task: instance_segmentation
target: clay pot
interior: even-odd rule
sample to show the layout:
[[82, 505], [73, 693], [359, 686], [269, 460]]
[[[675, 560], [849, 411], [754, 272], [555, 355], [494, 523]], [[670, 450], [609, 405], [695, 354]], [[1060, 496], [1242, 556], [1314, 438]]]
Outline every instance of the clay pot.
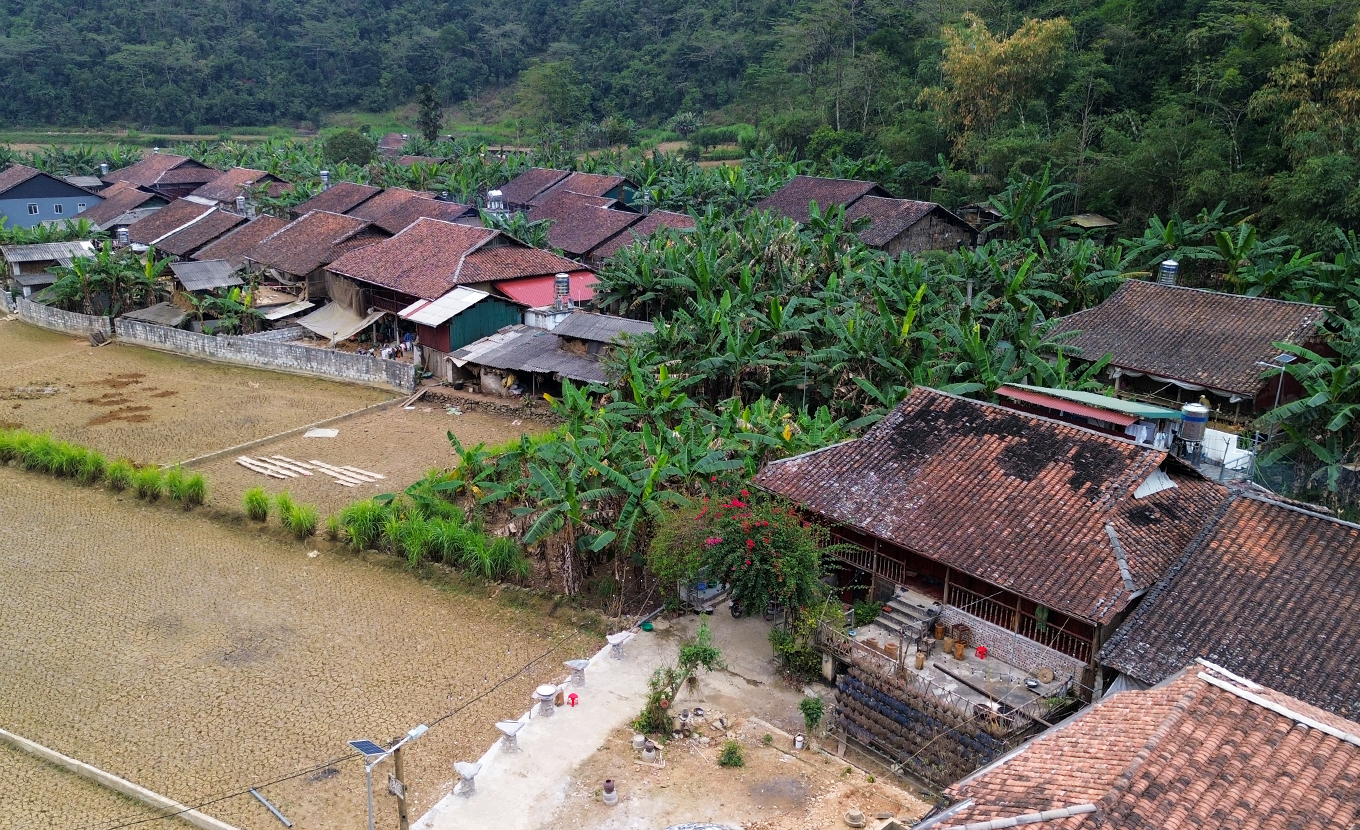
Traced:
[[953, 654], [956, 660], [960, 661], [964, 661], [965, 645], [962, 641], [956, 641], [953, 645]]
[[663, 697], [659, 702], [659, 706], [664, 710], [668, 708], [669, 704], [669, 700]]

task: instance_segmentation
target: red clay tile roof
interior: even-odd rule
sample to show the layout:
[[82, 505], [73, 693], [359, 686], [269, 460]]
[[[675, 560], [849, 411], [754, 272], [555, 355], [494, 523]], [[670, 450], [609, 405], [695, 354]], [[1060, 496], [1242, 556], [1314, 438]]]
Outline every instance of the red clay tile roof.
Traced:
[[393, 234], [397, 234], [419, 218], [432, 218], [450, 222], [466, 214], [470, 208], [462, 204], [436, 200], [431, 193], [414, 191], [401, 188], [389, 188], [369, 199], [353, 210], [349, 211], [349, 215], [364, 219]]
[[587, 253], [591, 261], [604, 261], [612, 257], [621, 249], [632, 244], [640, 239], [645, 239], [664, 227], [681, 230], [694, 228], [696, 224], [694, 218], [688, 215], [661, 210], [654, 210], [640, 220]]
[[[550, 220], [548, 239], [550, 245], [572, 256], [582, 256], [643, 218], [640, 214], [586, 204]], [[530, 210], [529, 215], [532, 220], [534, 211]]]
[[529, 203], [536, 205], [560, 191], [568, 191], [586, 196], [604, 197], [616, 191], [629, 180], [619, 176], [576, 172], [555, 183], [532, 199]]
[[618, 204], [618, 200], [609, 197], [595, 196], [563, 190], [554, 190], [536, 203], [526, 212], [526, 217], [530, 222], [565, 218], [587, 207], [612, 208]]
[[1326, 309], [1320, 306], [1129, 280], [1101, 305], [1059, 319], [1056, 331], [1080, 331], [1078, 335], [1063, 342], [1066, 347], [1079, 349], [1082, 356], [1093, 361], [1108, 353], [1113, 355], [1112, 365], [1244, 396], [1255, 396], [1263, 385], [1263, 368], [1254, 363], [1268, 361], [1280, 353], [1273, 341], [1301, 344], [1313, 337]]
[[371, 227], [369, 223], [353, 217], [322, 211], [312, 211], [269, 236], [245, 254], [246, 259], [291, 275], [303, 276], [335, 261], [355, 245], [369, 244], [370, 240], [364, 233]]
[[500, 187], [503, 197], [508, 205], [528, 205], [533, 198], [571, 174], [567, 171], [534, 167], [522, 173]]
[[115, 220], [123, 214], [141, 206], [151, 200], [165, 201], [163, 197], [140, 189], [136, 186], [126, 182], [117, 182], [100, 192], [103, 201], [78, 214], [76, 218], [86, 219], [97, 227], [101, 227]]
[[873, 182], [804, 176], [797, 176], [779, 190], [756, 205], [759, 211], [771, 211], [790, 218], [799, 223], [806, 223], [810, 217], [810, 203], [816, 201], [823, 215], [833, 205], [849, 205], [864, 196], [890, 197], [890, 194]]
[[156, 245], [158, 251], [181, 257], [186, 256], [245, 222], [246, 217], [220, 209], [215, 210], [187, 227], [160, 240]]
[[4, 193], [14, 187], [38, 175], [43, 175], [42, 171], [20, 164], [13, 164], [0, 173], [0, 193]]
[[129, 241], [135, 243], [149, 245], [179, 228], [207, 214], [214, 208], [184, 199], [177, 199], [148, 217], [129, 225]]
[[407, 140], [401, 133], [391, 132], [383, 135], [377, 145], [380, 150], [398, 150], [404, 147]]
[[459, 284], [466, 285], [564, 273], [590, 273], [590, 269], [577, 262], [540, 249], [513, 244], [493, 247], [489, 245], [475, 252], [468, 257], [459, 276]]
[[264, 184], [270, 184], [271, 195], [275, 195], [276, 185], [282, 185], [281, 180], [264, 171], [238, 167], [233, 167], [192, 192], [190, 195], [228, 204], [233, 203], [236, 197], [242, 195], [249, 196], [252, 188]]
[[188, 157], [164, 153], [151, 153], [133, 165], [113, 171], [102, 179], [110, 183], [124, 181], [143, 187], [152, 187], [166, 180], [167, 174], [182, 167], [200, 171], [192, 176], [206, 176], [197, 181], [205, 182], [216, 175], [216, 171]]
[[882, 248], [917, 222], [936, 210], [953, 220], [962, 228], [970, 228], [965, 222], [936, 203], [912, 200], [884, 198], [877, 196], [864, 196], [853, 203], [846, 211], [846, 219], [852, 221], [861, 217], [869, 217], [871, 223], [858, 235], [867, 246]]
[[1168, 575], [1102, 649], [1100, 661], [1146, 683], [1158, 683], [1190, 661], [1200, 657], [1348, 718], [1360, 718], [1360, 526], [1242, 492], [1234, 496]]
[[1360, 726], [1273, 690], [1240, 681], [1213, 666], [1195, 666], [1158, 688], [1118, 693], [1026, 744], [1018, 751], [947, 789], [950, 799], [972, 799], [919, 826], [940, 830], [1086, 804], [1095, 805], [1095, 812], [1040, 823], [1047, 830], [1091, 827], [1106, 830], [1183, 830], [1219, 828], [1238, 830], [1354, 830], [1360, 811]]
[[[1107, 623], [1127, 605], [1133, 593], [1153, 586], [1206, 523], [1209, 514], [1225, 497], [1222, 489], [1163, 453], [1120, 438], [918, 386], [901, 405], [860, 438], [815, 452], [770, 463], [754, 480], [759, 486], [787, 497], [805, 508], [1088, 622]], [[1177, 485], [1137, 500], [1134, 491], [1161, 467]], [[1118, 562], [1123, 554], [1133, 583], [1125, 581]]]
[[264, 239], [287, 225], [287, 221], [271, 216], [259, 216], [213, 242], [192, 255], [192, 259], [202, 261], [217, 259], [225, 260], [234, 268], [240, 267], [246, 253]]
[[411, 296], [431, 300], [438, 298], [460, 283], [459, 273], [469, 253], [493, 240], [499, 233], [488, 229], [471, 227], [432, 219], [420, 219], [397, 235], [344, 256], [331, 263], [329, 270], [337, 274], [392, 289]]
[[333, 184], [326, 190], [292, 208], [293, 215], [300, 216], [315, 210], [325, 211], [333, 213], [348, 213], [369, 199], [382, 192], [382, 188], [342, 181]]
[[220, 175], [217, 170], [203, 166], [195, 166], [185, 165], [165, 172], [158, 181], [156, 185], [183, 184], [206, 184]]

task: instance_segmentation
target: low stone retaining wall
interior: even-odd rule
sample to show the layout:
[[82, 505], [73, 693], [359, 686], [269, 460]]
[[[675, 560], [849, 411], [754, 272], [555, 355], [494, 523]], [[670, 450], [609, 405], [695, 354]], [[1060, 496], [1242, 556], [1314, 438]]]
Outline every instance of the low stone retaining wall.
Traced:
[[214, 361], [388, 387], [409, 393], [415, 390], [415, 368], [410, 364], [284, 342], [272, 342], [255, 338], [206, 335], [120, 318], [116, 322], [117, 337], [121, 341]]
[[51, 330], [88, 336], [97, 332], [110, 339], [113, 329], [109, 318], [68, 312], [20, 298], [17, 302], [17, 313], [22, 320], [36, 326]]
[[311, 333], [306, 329], [300, 326], [291, 326], [289, 327], [239, 336], [243, 339], [266, 342], [289, 342], [301, 339]]

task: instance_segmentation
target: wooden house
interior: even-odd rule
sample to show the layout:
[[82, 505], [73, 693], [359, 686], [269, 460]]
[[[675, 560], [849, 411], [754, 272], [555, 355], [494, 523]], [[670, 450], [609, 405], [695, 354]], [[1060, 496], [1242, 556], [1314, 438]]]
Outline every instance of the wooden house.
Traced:
[[114, 171], [101, 177], [106, 183], [126, 182], [170, 200], [183, 198], [221, 175], [219, 171], [186, 156], [162, 153], [157, 149], [137, 163]]
[[803, 225], [811, 219], [811, 206], [815, 203], [823, 216], [833, 207], [844, 207], [847, 222], [862, 220], [866, 223], [858, 234], [865, 244], [894, 256], [931, 250], [947, 250], [976, 244], [976, 232], [966, 221], [936, 203], [892, 198], [885, 190], [873, 182], [806, 176], [797, 176], [780, 190], [758, 203], [757, 209], [783, 215]]

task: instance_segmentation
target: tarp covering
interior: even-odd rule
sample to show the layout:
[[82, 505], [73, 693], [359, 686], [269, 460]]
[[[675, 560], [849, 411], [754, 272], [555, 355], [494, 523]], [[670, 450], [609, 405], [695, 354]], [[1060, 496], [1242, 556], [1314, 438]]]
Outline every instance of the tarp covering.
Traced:
[[351, 337], [381, 319], [388, 312], [375, 310], [362, 317], [356, 315], [336, 302], [329, 304], [299, 320], [299, 324], [323, 337], [329, 338], [331, 345]]
[[269, 307], [260, 307], [261, 314], [266, 320], [274, 321], [282, 319], [315, 307], [315, 303], [305, 300], [297, 300], [290, 303]]
[[162, 302], [144, 309], [135, 310], [122, 315], [124, 317], [146, 323], [174, 328], [179, 327], [189, 318], [190, 314], [182, 309], [168, 302]]

